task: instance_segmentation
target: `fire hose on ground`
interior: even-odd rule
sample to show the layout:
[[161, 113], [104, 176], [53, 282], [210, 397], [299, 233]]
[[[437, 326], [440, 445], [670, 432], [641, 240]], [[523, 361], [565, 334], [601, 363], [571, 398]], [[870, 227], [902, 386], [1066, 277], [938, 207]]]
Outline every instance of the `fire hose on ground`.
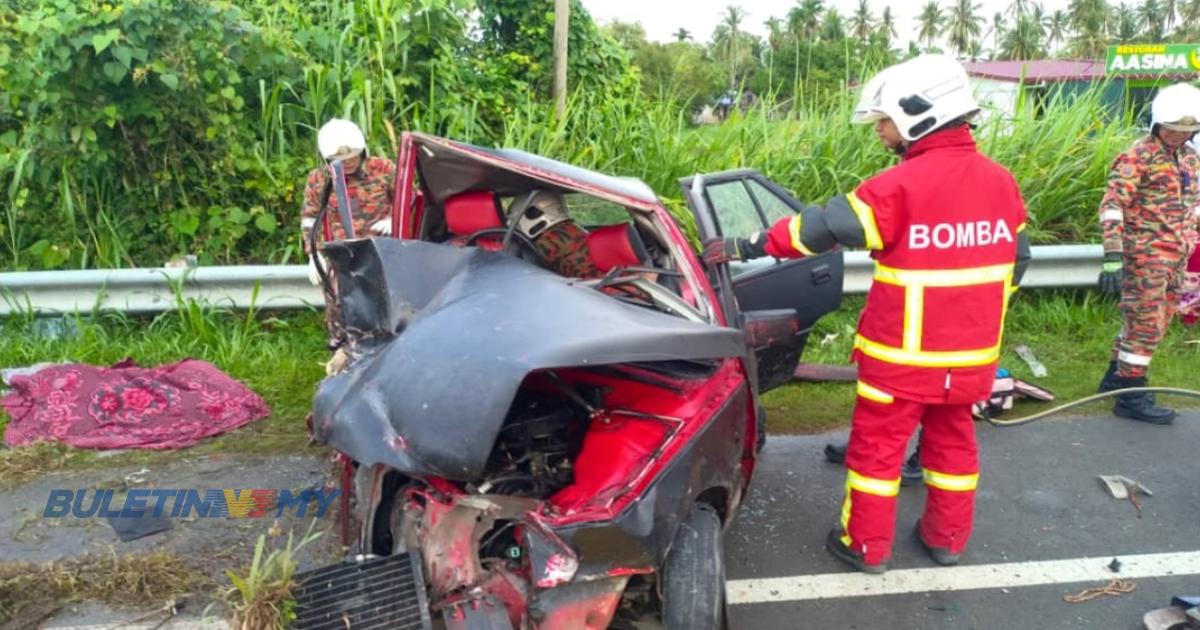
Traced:
[[1104, 399], [1121, 395], [1133, 393], [1150, 393], [1181, 396], [1200, 399], [1200, 391], [1183, 388], [1157, 387], [1139, 387], [1114, 390], [1100, 393], [1082, 398], [1027, 416], [1006, 420], [993, 418], [989, 415], [985, 415], [985, 420], [996, 427], [1010, 427], [1028, 424], [1073, 409]]

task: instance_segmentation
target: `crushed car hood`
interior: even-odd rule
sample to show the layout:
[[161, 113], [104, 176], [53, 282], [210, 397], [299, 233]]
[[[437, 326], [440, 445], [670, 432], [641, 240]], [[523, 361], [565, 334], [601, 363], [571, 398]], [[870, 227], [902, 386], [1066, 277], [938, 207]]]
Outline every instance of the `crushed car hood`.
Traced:
[[510, 255], [469, 248], [383, 238], [329, 243], [324, 250], [336, 275], [343, 322], [360, 345], [361, 357], [342, 372], [322, 381], [314, 401], [314, 436], [365, 465], [382, 463], [409, 475], [435, 475], [461, 481], [479, 479], [513, 399], [526, 375], [537, 370], [648, 361], [701, 360], [745, 355], [742, 331], [699, 323], [622, 302]]

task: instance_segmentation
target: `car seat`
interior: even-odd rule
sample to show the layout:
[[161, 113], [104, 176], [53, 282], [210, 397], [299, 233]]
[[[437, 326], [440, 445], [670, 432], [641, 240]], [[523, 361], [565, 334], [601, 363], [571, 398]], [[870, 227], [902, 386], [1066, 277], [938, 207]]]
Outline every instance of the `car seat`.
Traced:
[[[443, 204], [445, 222], [448, 231], [452, 236], [447, 242], [454, 245], [465, 246], [470, 236], [482, 230], [493, 229], [503, 229], [504, 224], [495, 194], [489, 191], [469, 191], [447, 198]], [[501, 237], [489, 235], [480, 238], [473, 244], [482, 249], [497, 251], [501, 250]]]
[[650, 255], [645, 243], [634, 225], [629, 222], [592, 228], [587, 237], [588, 259], [602, 273], [607, 273], [616, 267], [643, 266], [649, 263]]

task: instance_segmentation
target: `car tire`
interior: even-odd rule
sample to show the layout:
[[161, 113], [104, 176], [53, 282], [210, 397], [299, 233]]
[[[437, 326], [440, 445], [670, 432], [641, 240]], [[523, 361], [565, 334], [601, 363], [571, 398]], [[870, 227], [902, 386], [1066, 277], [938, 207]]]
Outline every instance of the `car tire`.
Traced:
[[725, 627], [725, 587], [721, 520], [715, 509], [705, 504], [696, 504], [686, 519], [678, 528], [662, 572], [662, 622], [664, 630], [717, 630]]

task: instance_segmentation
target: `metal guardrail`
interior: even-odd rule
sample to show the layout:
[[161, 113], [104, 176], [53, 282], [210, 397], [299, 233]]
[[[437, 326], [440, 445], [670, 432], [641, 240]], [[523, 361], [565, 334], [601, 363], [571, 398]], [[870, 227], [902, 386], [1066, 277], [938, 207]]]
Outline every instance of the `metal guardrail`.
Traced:
[[[267, 309], [322, 308], [323, 300], [320, 290], [309, 283], [306, 267], [301, 265], [277, 266], [249, 266], [180, 268], [160, 268], [0, 273], [0, 316], [31, 311], [40, 314], [57, 314], [111, 310], [133, 313], [153, 313], [177, 308], [179, 298], [238, 309], [253, 307]], [[1049, 288], [1091, 286], [1096, 282], [1102, 255], [1101, 245], [1034, 246], [1032, 263], [1023, 283], [1025, 288]], [[847, 294], [864, 294], [871, 284], [872, 264], [866, 252], [846, 252], [844, 289]]]

